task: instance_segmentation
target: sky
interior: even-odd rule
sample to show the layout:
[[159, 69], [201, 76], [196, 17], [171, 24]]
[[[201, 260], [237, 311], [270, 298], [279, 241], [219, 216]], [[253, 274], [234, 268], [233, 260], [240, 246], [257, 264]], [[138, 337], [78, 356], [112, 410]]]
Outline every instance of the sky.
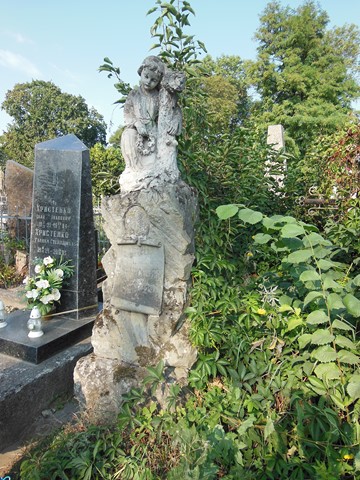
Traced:
[[[103, 116], [108, 128], [108, 138], [122, 122], [122, 108], [113, 104], [119, 97], [112, 80], [107, 78], [106, 73], [99, 73], [98, 69], [105, 57], [109, 57], [115, 66], [120, 67], [122, 79], [134, 86], [138, 83], [137, 69], [145, 57], [157, 51], [148, 51], [154, 42], [150, 35], [150, 28], [157, 14], [146, 16], [147, 11], [156, 5], [155, 0], [105, 0], [94, 2], [87, 0], [62, 0], [58, 2], [47, 0], [0, 0], [0, 104], [4, 101], [6, 92], [13, 89], [16, 84], [38, 80], [51, 81], [64, 92], [83, 96], [89, 108], [93, 107]], [[196, 17], [190, 16], [191, 26], [184, 30], [186, 34], [195, 35], [195, 39], [205, 43], [208, 53], [215, 59], [223, 54], [240, 56], [243, 60], [255, 58], [257, 44], [253, 37], [260, 24], [259, 16], [269, 2], [265, 0], [189, 0]], [[318, 0], [319, 6], [329, 14], [330, 27], [353, 23], [360, 26], [360, 0]], [[13, 119], [0, 109], [0, 135]], [[279, 0], [282, 5], [297, 8], [304, 0]]]

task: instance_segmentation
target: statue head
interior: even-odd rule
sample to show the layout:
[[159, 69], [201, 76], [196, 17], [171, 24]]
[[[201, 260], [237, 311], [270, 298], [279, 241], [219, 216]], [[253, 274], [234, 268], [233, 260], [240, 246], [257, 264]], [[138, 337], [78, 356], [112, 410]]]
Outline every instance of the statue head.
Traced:
[[138, 74], [142, 77], [141, 78], [143, 82], [145, 73], [148, 73], [156, 83], [156, 87], [159, 84], [164, 74], [165, 70], [164, 64], [162, 62], [158, 57], [154, 56], [150, 56], [145, 58], [138, 70]]

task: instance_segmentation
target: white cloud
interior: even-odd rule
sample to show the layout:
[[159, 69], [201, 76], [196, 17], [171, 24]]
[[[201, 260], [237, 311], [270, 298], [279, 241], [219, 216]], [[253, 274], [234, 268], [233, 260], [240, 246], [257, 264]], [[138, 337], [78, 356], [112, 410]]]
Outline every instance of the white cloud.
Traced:
[[31, 39], [18, 32], [11, 31], [7, 30], [2, 30], [1, 33], [14, 40], [19, 44], [34, 44], [34, 41]]
[[41, 73], [36, 66], [20, 54], [15, 53], [8, 50], [4, 50], [0, 49], [0, 65], [9, 68], [20, 71], [28, 75], [33, 78], [41, 77]]
[[14, 38], [17, 43], [24, 44], [33, 44], [33, 41], [24, 36], [20, 33], [16, 32], [12, 32], [10, 35]]

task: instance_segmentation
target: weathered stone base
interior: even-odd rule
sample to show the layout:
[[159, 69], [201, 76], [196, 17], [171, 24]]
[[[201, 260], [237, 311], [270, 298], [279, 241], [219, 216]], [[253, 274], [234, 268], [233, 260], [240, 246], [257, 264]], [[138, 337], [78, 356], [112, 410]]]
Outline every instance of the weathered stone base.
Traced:
[[[102, 206], [105, 231], [111, 243], [111, 247], [102, 260], [108, 278], [103, 284], [104, 310], [98, 315], [93, 329], [92, 342], [95, 354], [80, 361], [75, 369], [75, 381], [77, 395], [92, 421], [108, 422], [115, 418], [122, 401], [122, 395], [141, 383], [148, 366], [155, 366], [162, 360], [166, 369], [165, 376], [167, 383], [177, 382], [183, 385], [187, 383], [188, 372], [196, 360], [197, 351], [189, 342], [185, 310], [188, 304], [188, 289], [191, 269], [194, 258], [194, 224], [197, 214], [197, 199], [193, 190], [181, 180], [173, 183], [166, 183], [105, 199]], [[163, 404], [168, 386], [163, 385], [158, 390], [158, 401]]]
[[135, 367], [124, 364], [115, 359], [108, 359], [96, 356], [95, 354], [91, 354], [78, 361], [74, 371], [74, 384], [75, 396], [83, 410], [86, 411], [86, 417], [89, 422], [95, 424], [107, 423], [111, 424], [116, 420], [122, 401], [122, 395], [128, 392], [134, 387], [138, 386], [139, 382], [143, 375], [143, 370]]

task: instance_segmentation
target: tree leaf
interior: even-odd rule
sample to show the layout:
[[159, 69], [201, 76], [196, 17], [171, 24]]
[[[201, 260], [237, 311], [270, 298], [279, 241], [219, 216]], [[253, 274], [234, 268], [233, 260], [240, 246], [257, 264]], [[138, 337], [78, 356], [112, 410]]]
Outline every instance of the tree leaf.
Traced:
[[334, 262], [328, 260], [322, 259], [320, 259], [317, 264], [322, 271], [326, 271], [337, 266], [336, 265]]
[[312, 357], [319, 361], [323, 363], [326, 363], [334, 361], [337, 359], [337, 353], [335, 349], [329, 345], [324, 345], [314, 350], [311, 354]]
[[304, 307], [308, 304], [312, 302], [315, 299], [321, 297], [323, 297], [323, 293], [319, 291], [310, 291], [306, 296], [304, 300]]
[[326, 301], [328, 306], [329, 310], [333, 310], [344, 309], [345, 307], [344, 303], [343, 303], [342, 299], [339, 294], [335, 293], [330, 293], [327, 297]]
[[326, 290], [332, 289], [339, 290], [339, 289], [342, 290], [343, 288], [343, 287], [328, 276], [323, 276], [323, 288]]
[[293, 311], [294, 309], [290, 305], [286, 304], [281, 304], [278, 309], [278, 312], [283, 313], [281, 312]]
[[298, 338], [299, 348], [302, 349], [311, 342], [312, 334], [303, 334]]
[[315, 345], [323, 345], [328, 344], [334, 340], [335, 336], [327, 329], [317, 329], [312, 335], [311, 339], [311, 343]]
[[252, 210], [252, 209], [245, 208], [240, 210], [239, 211], [238, 216], [243, 222], [253, 224], [260, 223], [258, 222], [262, 221], [263, 217], [262, 213], [257, 211]]
[[352, 281], [353, 285], [358, 286], [360, 286], [360, 274], [358, 275], [352, 279]]
[[355, 329], [350, 325], [348, 324], [343, 321], [336, 319], [332, 322], [332, 328], [335, 329], [343, 330], [348, 331], [352, 331]]
[[335, 344], [341, 347], [350, 349], [354, 350], [358, 349], [357, 348], [354, 342], [348, 338], [342, 335], [336, 335], [335, 342]]
[[356, 365], [359, 364], [360, 360], [360, 358], [356, 355], [346, 350], [340, 350], [338, 353], [338, 358], [340, 362], [352, 365]]
[[303, 272], [301, 274], [299, 278], [302, 282], [312, 281], [316, 281], [321, 279], [320, 275], [319, 274], [316, 270], [312, 269], [310, 270], [306, 270]]
[[303, 250], [298, 250], [289, 254], [284, 260], [285, 262], [298, 264], [299, 263], [306, 262], [312, 255], [312, 251], [309, 249], [305, 249]]
[[343, 302], [348, 312], [356, 318], [360, 317], [360, 300], [351, 294], [348, 294], [344, 297]]
[[298, 235], [302, 235], [305, 234], [305, 230], [304, 230], [303, 226], [299, 225], [295, 223], [288, 223], [281, 228], [281, 236], [286, 238], [297, 237]]
[[303, 325], [303, 321], [302, 318], [293, 316], [293, 317], [290, 318], [287, 327], [287, 331], [291, 331], [297, 327], [297, 326], [302, 325]]
[[339, 379], [341, 378], [341, 371], [337, 365], [335, 363], [331, 362], [332, 363], [324, 363], [317, 366], [314, 370], [315, 375], [319, 378], [324, 380]]
[[221, 220], [224, 220], [234, 216], [238, 212], [239, 208], [239, 207], [233, 204], [230, 204], [226, 205], [222, 205], [217, 207], [216, 209], [216, 213]]
[[308, 379], [308, 383], [309, 382], [311, 387], [314, 391], [320, 395], [324, 395], [327, 394], [327, 390], [323, 382], [319, 378], [312, 376], [311, 375]]
[[254, 243], [261, 244], [265, 244], [271, 240], [272, 238], [272, 236], [268, 234], [260, 233], [256, 234], [253, 239]]
[[360, 374], [356, 374], [351, 377], [350, 376], [349, 382], [346, 388], [347, 391], [352, 400], [355, 400], [360, 398]]
[[307, 316], [306, 323], [313, 325], [320, 324], [328, 322], [330, 320], [327, 314], [322, 310], [317, 310], [312, 312]]
[[311, 232], [310, 234], [306, 235], [306, 236], [303, 240], [305, 246], [311, 246], [313, 247], [317, 245], [323, 245], [330, 246], [331, 242], [329, 240], [325, 240], [321, 235], [315, 232]]

